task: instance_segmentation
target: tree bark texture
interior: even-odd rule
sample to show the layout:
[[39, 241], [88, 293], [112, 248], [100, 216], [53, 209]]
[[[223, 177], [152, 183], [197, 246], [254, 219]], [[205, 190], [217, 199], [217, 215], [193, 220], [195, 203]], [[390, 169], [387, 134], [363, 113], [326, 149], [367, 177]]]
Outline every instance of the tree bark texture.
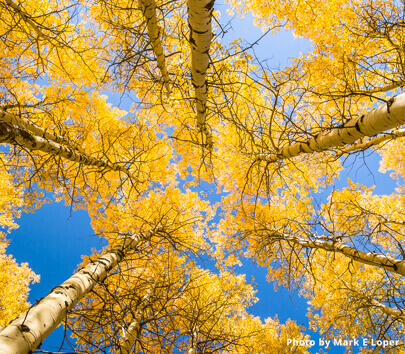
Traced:
[[131, 176], [129, 171], [125, 168], [117, 165], [114, 165], [108, 162], [88, 156], [79, 152], [74, 149], [45, 138], [37, 136], [19, 128], [13, 126], [7, 123], [0, 121], [0, 143], [7, 143], [20, 146], [28, 150], [38, 150], [81, 164], [116, 171], [121, 171]]
[[152, 287], [143, 298], [140, 304], [136, 307], [135, 317], [128, 327], [128, 329], [124, 330], [124, 335], [120, 342], [120, 345], [115, 354], [130, 354], [132, 348], [135, 341], [140, 335], [141, 324], [144, 317], [144, 313], [145, 309], [149, 304], [155, 287]]
[[375, 300], [371, 300], [371, 304], [377, 307], [384, 313], [405, 323], [405, 314], [401, 311], [399, 310], [388, 306]]
[[151, 44], [156, 57], [158, 68], [160, 69], [167, 92], [170, 94], [169, 75], [167, 71], [165, 62], [165, 58], [162, 45], [159, 34], [159, 28], [157, 24], [156, 9], [156, 5], [155, 0], [139, 0], [139, 4], [143, 12], [146, 22], [148, 35], [151, 41]]
[[405, 123], [405, 92], [390, 99], [387, 103], [360, 117], [352, 119], [339, 127], [332, 128], [304, 141], [293, 144], [280, 149], [276, 154], [262, 154], [258, 155], [257, 159], [271, 163], [281, 160], [294, 157], [302, 154], [325, 151], [331, 148], [342, 146], [354, 143], [358, 139], [364, 137], [372, 137], [385, 131], [391, 129], [398, 127]]
[[285, 234], [272, 233], [269, 238], [288, 242], [299, 245], [305, 248], [322, 249], [327, 251], [340, 253], [358, 262], [365, 264], [382, 268], [400, 275], [405, 276], [405, 260], [399, 260], [395, 258], [372, 252], [366, 252], [360, 251], [353, 247], [347, 245], [341, 242], [316, 240], [306, 239]]
[[35, 304], [24, 314], [19, 316], [0, 332], [0, 353], [9, 354], [29, 354], [38, 347], [41, 343], [63, 320], [71, 309], [97, 284], [106, 279], [108, 272], [112, 269], [124, 258], [128, 251], [134, 248], [143, 240], [148, 239], [161, 230], [159, 227], [153, 230], [131, 236], [127, 236], [117, 245], [111, 248], [111, 250], [85, 266], [62, 284], [52, 289], [50, 293]]
[[403, 129], [398, 129], [400, 130], [395, 130], [391, 132], [380, 135], [377, 137], [373, 138], [366, 142], [361, 143], [353, 144], [340, 150], [339, 149], [338, 155], [348, 154], [349, 153], [355, 151], [355, 152], [359, 151], [363, 151], [371, 147], [372, 146], [377, 146], [383, 143], [386, 143], [392, 140], [399, 139], [397, 138], [405, 137], [405, 130]]
[[85, 153], [80, 147], [76, 146], [72, 146], [70, 142], [64, 138], [60, 136], [55, 135], [40, 127], [26, 119], [0, 109], [0, 121], [5, 122], [10, 124], [21, 128], [45, 139], [54, 141], [54, 142], [68, 146], [70, 146], [81, 153]]
[[191, 68], [192, 83], [195, 89], [195, 93], [197, 113], [197, 127], [206, 139], [205, 143], [208, 147], [212, 148], [212, 135], [207, 126], [206, 121], [206, 113], [207, 91], [206, 74], [209, 64], [209, 51], [213, 35], [212, 34], [211, 22], [214, 0], [188, 0], [188, 19], [190, 30], [190, 42], [192, 58], [192, 70]]

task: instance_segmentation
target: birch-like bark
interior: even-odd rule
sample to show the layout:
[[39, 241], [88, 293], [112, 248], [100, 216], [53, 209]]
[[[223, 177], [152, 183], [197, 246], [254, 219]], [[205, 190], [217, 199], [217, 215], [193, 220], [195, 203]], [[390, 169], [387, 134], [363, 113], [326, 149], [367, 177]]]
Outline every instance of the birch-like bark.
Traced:
[[144, 313], [145, 309], [148, 305], [152, 296], [154, 289], [154, 285], [142, 299], [141, 303], [137, 306], [136, 310], [135, 317], [126, 330], [124, 328], [124, 335], [121, 340], [118, 348], [115, 354], [130, 354], [132, 348], [135, 341], [140, 335], [141, 324], [144, 317]]
[[195, 89], [195, 93], [197, 114], [197, 128], [206, 139], [206, 144], [210, 149], [213, 143], [212, 139], [212, 135], [207, 126], [206, 121], [206, 113], [207, 91], [206, 74], [209, 64], [209, 53], [212, 37], [211, 19], [213, 10], [214, 0], [188, 0], [188, 19], [190, 30], [190, 42], [192, 58], [192, 64], [191, 71], [192, 83]]
[[390, 307], [379, 302], [375, 300], [371, 300], [371, 304], [379, 308], [381, 311], [390, 316], [396, 318], [401, 321], [405, 323], [405, 314], [401, 311], [397, 309]]
[[126, 168], [112, 164], [103, 160], [94, 158], [81, 153], [72, 148], [63, 145], [48, 139], [34, 135], [22, 129], [13, 126], [4, 122], [0, 122], [0, 143], [7, 143], [20, 146], [28, 150], [38, 150], [81, 164], [116, 171], [121, 171], [127, 174], [129, 177], [134, 178]]
[[191, 333], [191, 340], [190, 349], [189, 349], [187, 354], [196, 354], [197, 344], [197, 327], [198, 326], [194, 325], [192, 330]]
[[148, 35], [150, 39], [152, 47], [156, 57], [158, 68], [160, 69], [165, 86], [168, 93], [170, 95], [169, 75], [166, 68], [165, 59], [163, 49], [159, 35], [159, 29], [157, 24], [156, 9], [156, 5], [155, 0], [139, 0], [139, 4], [143, 12], [146, 22]]
[[350, 146], [339, 150], [338, 155], [348, 154], [349, 153], [355, 151], [363, 151], [371, 147], [372, 146], [376, 146], [382, 143], [390, 141], [398, 138], [405, 137], [405, 130], [401, 129], [402, 130], [391, 131], [393, 132], [383, 134], [377, 137], [373, 138], [368, 141], [363, 143], [359, 143], [351, 145]]
[[273, 239], [290, 242], [306, 248], [321, 249], [331, 252], [335, 252], [340, 253], [358, 262], [369, 265], [382, 268], [400, 275], [405, 276], [405, 260], [399, 260], [395, 258], [372, 252], [363, 252], [356, 249], [341, 242], [335, 242], [305, 239], [285, 234], [280, 234], [274, 233], [269, 236]]
[[39, 38], [47, 38], [33, 21], [20, 9], [20, 7], [10, 0], [5, 0], [6, 4], [12, 8], [26, 23], [30, 25], [32, 29], [36, 32]]
[[38, 347], [41, 343], [63, 320], [71, 309], [97, 284], [106, 279], [108, 272], [112, 269], [124, 258], [128, 251], [134, 248], [142, 241], [148, 239], [162, 229], [159, 227], [154, 230], [125, 237], [121, 243], [111, 248], [111, 250], [90, 263], [84, 267], [59, 286], [53, 288], [51, 292], [31, 307], [26, 313], [19, 316], [0, 332], [0, 353], [15, 354], [26, 354], [30, 353]]
[[265, 161], [271, 163], [281, 160], [294, 157], [302, 154], [325, 151], [331, 148], [351, 144], [361, 137], [372, 137], [385, 131], [391, 129], [398, 127], [405, 123], [405, 93], [394, 97], [382, 106], [360, 117], [350, 120], [341, 126], [329, 130], [321, 133], [305, 141], [296, 143], [282, 148], [275, 154], [260, 154], [256, 157], [258, 161]]
[[72, 144], [62, 136], [55, 135], [40, 127], [26, 119], [7, 112], [0, 109], [0, 121], [8, 123], [15, 126], [19, 127], [36, 135], [63, 145], [69, 146], [77, 150], [81, 153], [85, 152], [78, 146], [72, 146]]

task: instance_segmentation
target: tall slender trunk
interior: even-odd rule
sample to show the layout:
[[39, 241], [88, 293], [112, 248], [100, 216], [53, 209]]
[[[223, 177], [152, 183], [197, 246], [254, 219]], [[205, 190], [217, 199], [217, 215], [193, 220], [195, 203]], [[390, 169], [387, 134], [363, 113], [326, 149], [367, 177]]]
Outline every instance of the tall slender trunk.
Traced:
[[191, 339], [190, 348], [187, 353], [188, 354], [196, 354], [197, 346], [197, 338], [198, 332], [197, 334], [198, 329], [196, 324], [195, 324], [190, 332], [191, 332]]
[[6, 4], [12, 8], [21, 18], [23, 20], [28, 24], [30, 25], [32, 29], [36, 32], [39, 38], [46, 38], [46, 37], [43, 33], [38, 27], [25, 12], [23, 12], [21, 8], [11, 0], [5, 0]]
[[153, 286], [146, 294], [143, 298], [140, 304], [136, 307], [135, 317], [126, 330], [124, 328], [124, 335], [121, 340], [118, 348], [115, 354], [130, 354], [135, 340], [139, 337], [141, 326], [142, 321], [144, 317], [144, 313], [145, 309], [149, 304], [155, 287]]
[[21, 128], [45, 139], [54, 141], [54, 142], [68, 146], [74, 149], [79, 151], [81, 154], [85, 152], [78, 146], [74, 146], [67, 140], [61, 136], [55, 135], [40, 127], [26, 119], [0, 109], [0, 121], [16, 126]]
[[397, 319], [405, 323], [405, 314], [404, 312], [394, 308], [388, 306], [373, 299], [372, 301], [371, 299], [371, 304], [377, 307], [383, 312], [387, 315], [388, 315]]
[[51, 292], [31, 307], [26, 313], [19, 316], [0, 332], [0, 353], [15, 354], [26, 354], [30, 353], [38, 347], [41, 343], [63, 320], [71, 309], [97, 284], [106, 279], [108, 272], [112, 269], [124, 258], [128, 251], [134, 248], [143, 240], [148, 239], [162, 229], [158, 226], [156, 229], [131, 236], [126, 236], [121, 243], [111, 248], [111, 250], [90, 263], [84, 267], [59, 286], [53, 288]]
[[207, 126], [206, 121], [206, 113], [207, 91], [206, 74], [209, 64], [209, 53], [212, 37], [211, 20], [213, 9], [214, 0], [188, 0], [188, 20], [190, 28], [190, 40], [192, 59], [192, 68], [191, 73], [192, 79], [192, 83], [195, 89], [195, 93], [197, 113], [197, 127], [207, 141], [202, 143], [211, 149], [213, 143], [212, 139], [212, 135]]
[[7, 143], [20, 146], [28, 150], [39, 150], [80, 164], [102, 168], [115, 171], [121, 171], [127, 174], [128, 176], [133, 177], [125, 167], [118, 166], [100, 159], [93, 158], [77, 151], [73, 148], [68, 147], [56, 142], [33, 134], [4, 122], [0, 122], [0, 143]]
[[156, 5], [155, 0], [139, 0], [140, 7], [142, 8], [143, 13], [146, 20], [147, 28], [148, 35], [151, 41], [151, 44], [155, 53], [158, 67], [160, 69], [167, 92], [170, 94], [169, 75], [166, 68], [165, 59], [161, 42], [159, 35], [159, 29], [157, 24], [156, 9]]
[[341, 242], [306, 239], [285, 234], [270, 233], [269, 238], [272, 241], [284, 241], [299, 245], [305, 248], [323, 249], [329, 252], [335, 252], [340, 253], [358, 262], [369, 265], [379, 267], [398, 274], [405, 276], [405, 260], [399, 260], [395, 258], [372, 252], [363, 252], [356, 249]]
[[385, 131], [391, 129], [398, 127], [405, 123], [405, 93], [394, 97], [382, 106], [360, 117], [350, 120], [341, 126], [329, 129], [305, 141], [296, 143], [282, 148], [275, 154], [260, 154], [256, 157], [258, 161], [265, 161], [271, 163], [281, 160], [294, 157], [302, 154], [325, 151], [330, 148], [342, 146], [353, 143], [358, 139], [364, 137], [372, 137]]
[[395, 130], [388, 133], [383, 134], [371, 139], [366, 142], [361, 143], [353, 144], [347, 147], [345, 147], [339, 150], [337, 154], [340, 155], [347, 154], [354, 151], [354, 152], [359, 151], [363, 151], [367, 149], [372, 146], [376, 146], [380, 144], [385, 143], [389, 141], [403, 137], [405, 137], [405, 130], [403, 129], [398, 129], [400, 130]]

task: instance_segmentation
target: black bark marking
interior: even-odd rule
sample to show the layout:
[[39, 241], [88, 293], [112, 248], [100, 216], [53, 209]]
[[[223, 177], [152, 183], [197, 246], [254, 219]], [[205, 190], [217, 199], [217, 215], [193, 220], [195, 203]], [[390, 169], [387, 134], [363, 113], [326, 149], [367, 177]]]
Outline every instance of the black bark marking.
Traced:
[[198, 31], [192, 28], [191, 27], [190, 25], [191, 30], [195, 33], [202, 35], [207, 33], [210, 31], [208, 30], [202, 31]]
[[[124, 256], [125, 255], [124, 250], [120, 249], [118, 249], [114, 251], [117, 255], [119, 257], [117, 258], [121, 260]], [[129, 248], [128, 246], [127, 248]]]
[[213, 0], [209, 2], [205, 7], [205, 9], [210, 10], [210, 8], [212, 12], [213, 8], [213, 7], [215, 0]]
[[193, 31], [191, 27], [192, 26], [189, 26], [191, 30], [190, 37], [189, 36], [189, 41], [192, 45], [196, 46], [196, 42], [194, 38], [193, 37]]
[[22, 137], [23, 139], [31, 142], [33, 146], [35, 146], [37, 145], [35, 139], [32, 135], [25, 131], [17, 128], [13, 128], [16, 130], [16, 135], [18, 135]]
[[390, 107], [391, 107], [395, 100], [395, 97], [397, 96], [394, 96], [390, 98], [387, 102], [387, 112], [390, 113], [391, 113], [390, 111]]
[[30, 328], [26, 325], [25, 324], [21, 324], [20, 326], [20, 330], [23, 332], [30, 332]]

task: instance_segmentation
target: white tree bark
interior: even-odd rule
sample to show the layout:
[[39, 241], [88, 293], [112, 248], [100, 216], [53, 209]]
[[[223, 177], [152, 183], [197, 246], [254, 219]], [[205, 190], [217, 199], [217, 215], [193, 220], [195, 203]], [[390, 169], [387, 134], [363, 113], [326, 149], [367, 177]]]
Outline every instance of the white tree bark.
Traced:
[[156, 5], [155, 0], [139, 0], [139, 4], [143, 12], [146, 22], [148, 35], [151, 41], [151, 44], [156, 57], [158, 68], [160, 69], [167, 92], [170, 94], [169, 76], [167, 71], [165, 62], [165, 58], [162, 45], [159, 36], [159, 29], [157, 24], [156, 9]]
[[139, 337], [141, 326], [142, 321], [144, 317], [144, 313], [145, 309], [148, 305], [152, 296], [154, 289], [154, 285], [147, 293], [143, 298], [141, 302], [137, 307], [134, 320], [131, 322], [127, 330], [124, 329], [124, 335], [120, 341], [120, 345], [115, 354], [130, 354], [135, 340]]
[[296, 143], [282, 148], [275, 154], [259, 154], [256, 160], [266, 161], [270, 163], [285, 159], [294, 157], [305, 153], [309, 153], [325, 151], [331, 148], [354, 143], [358, 139], [364, 137], [372, 137], [385, 131], [391, 129], [398, 127], [405, 123], [405, 93], [394, 97], [386, 104], [360, 117], [350, 120], [343, 125], [321, 133], [305, 141]]
[[375, 300], [371, 300], [371, 304], [379, 308], [381, 311], [390, 316], [396, 318], [405, 323], [405, 314], [401, 311], [397, 309], [390, 307], [379, 302]]
[[7, 123], [0, 122], [0, 143], [7, 143], [20, 146], [28, 150], [39, 150], [80, 164], [113, 170], [114, 171], [122, 171], [132, 178], [134, 178], [126, 168], [98, 159], [86, 155], [79, 152], [72, 148], [63, 145], [48, 139], [31, 134], [24, 130], [13, 126]]
[[46, 37], [41, 31], [38, 27], [20, 8], [20, 7], [10, 0], [5, 0], [6, 4], [12, 8], [24, 21], [32, 27], [37, 34], [38, 36], [38, 38], [46, 38]]
[[195, 89], [195, 93], [197, 113], [197, 127], [206, 140], [204, 144], [211, 148], [213, 143], [212, 139], [212, 135], [207, 126], [206, 121], [206, 111], [207, 93], [206, 74], [209, 64], [209, 53], [212, 37], [211, 20], [213, 9], [214, 0], [188, 0], [188, 20], [190, 28], [190, 40], [192, 59], [192, 70], [191, 68], [192, 83]]
[[198, 333], [197, 332], [198, 330], [197, 325], [194, 325], [191, 331], [191, 339], [190, 348], [187, 353], [188, 354], [196, 354], [197, 346], [197, 337]]
[[398, 274], [405, 276], [405, 260], [399, 260], [395, 258], [372, 252], [363, 252], [356, 249], [341, 242], [325, 241], [306, 239], [285, 234], [270, 233], [270, 238], [277, 240], [284, 241], [296, 244], [306, 248], [322, 249], [327, 251], [340, 253], [358, 262], [369, 265], [379, 267]]
[[134, 248], [143, 240], [149, 238], [162, 229], [159, 227], [154, 230], [141, 233], [131, 236], [126, 236], [121, 243], [115, 246], [109, 251], [84, 267], [59, 286], [55, 287], [47, 296], [43, 298], [31, 307], [26, 313], [19, 316], [0, 332], [0, 353], [9, 354], [26, 354], [30, 353], [37, 348], [40, 344], [63, 320], [66, 316], [68, 311], [72, 309], [95, 285], [106, 279], [108, 272], [112, 269], [124, 258], [128, 251]]
[[63, 145], [70, 146], [81, 153], [85, 152], [78, 146], [72, 146], [70, 142], [63, 137], [55, 135], [40, 127], [26, 119], [10, 113], [0, 109], [0, 121], [2, 121], [21, 128], [32, 133], [36, 135]]
[[376, 146], [378, 145], [398, 138], [405, 137], [405, 130], [401, 129], [400, 130], [396, 130], [389, 133], [386, 133], [374, 138], [373, 138], [366, 142], [354, 144], [339, 150], [338, 155], [348, 154], [349, 153], [355, 151], [363, 151], [371, 147], [372, 146]]

